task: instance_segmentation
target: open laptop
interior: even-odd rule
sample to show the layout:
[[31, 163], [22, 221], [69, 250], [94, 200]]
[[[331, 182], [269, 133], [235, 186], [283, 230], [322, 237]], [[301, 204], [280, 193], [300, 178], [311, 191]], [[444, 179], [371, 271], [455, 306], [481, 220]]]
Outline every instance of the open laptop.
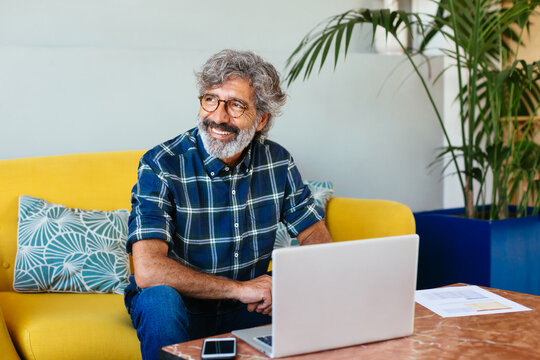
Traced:
[[267, 355], [274, 358], [306, 353], [401, 337], [412, 334], [414, 322], [414, 300], [419, 239], [417, 235], [399, 236], [278, 249], [273, 252], [273, 310], [272, 325], [236, 331], [233, 334]]

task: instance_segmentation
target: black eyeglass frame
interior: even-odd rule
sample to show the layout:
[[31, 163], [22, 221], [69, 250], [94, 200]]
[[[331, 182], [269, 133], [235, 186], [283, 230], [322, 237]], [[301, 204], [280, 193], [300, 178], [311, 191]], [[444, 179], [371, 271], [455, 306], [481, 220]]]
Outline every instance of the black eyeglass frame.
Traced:
[[[220, 98], [215, 95], [211, 94], [204, 94], [200, 96], [199, 95], [199, 99], [201, 107], [206, 111], [210, 113], [214, 112], [218, 109], [221, 102], [225, 103], [225, 109], [228, 114], [232, 117], [234, 118], [238, 118], [242, 116], [245, 112], [245, 111], [249, 109], [249, 106], [245, 105], [241, 100], [234, 98], [233, 98], [226, 100], [218, 99]], [[217, 104], [214, 110], [208, 110], [204, 107], [203, 102], [203, 98], [206, 96], [212, 96], [216, 98], [217, 100]], [[242, 113], [236, 116], [235, 116], [229, 112], [229, 103], [233, 101], [238, 102], [243, 108]]]

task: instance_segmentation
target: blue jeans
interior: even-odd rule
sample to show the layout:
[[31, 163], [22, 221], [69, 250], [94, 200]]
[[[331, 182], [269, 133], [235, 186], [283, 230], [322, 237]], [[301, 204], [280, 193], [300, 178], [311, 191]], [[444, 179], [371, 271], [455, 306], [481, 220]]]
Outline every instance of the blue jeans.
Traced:
[[141, 351], [143, 360], [158, 359], [159, 349], [164, 346], [200, 338], [212, 336], [238, 329], [264, 325], [271, 323], [271, 317], [266, 315], [247, 311], [247, 305], [233, 300], [201, 300], [181, 296], [174, 288], [166, 286], [157, 286], [139, 290], [131, 299], [130, 307], [128, 307], [133, 325], [136, 329], [141, 345]]

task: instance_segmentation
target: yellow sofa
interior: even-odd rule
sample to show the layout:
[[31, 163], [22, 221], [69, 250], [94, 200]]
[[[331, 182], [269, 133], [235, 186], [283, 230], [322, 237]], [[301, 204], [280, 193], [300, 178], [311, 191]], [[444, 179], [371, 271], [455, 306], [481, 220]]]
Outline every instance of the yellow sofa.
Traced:
[[[4, 360], [19, 359], [53, 360], [72, 359], [140, 359], [139, 342], [123, 303], [123, 296], [116, 294], [30, 293], [16, 293], [12, 286], [17, 243], [17, 225], [18, 199], [20, 195], [28, 195], [69, 207], [96, 210], [129, 209], [130, 190], [136, 181], [136, 168], [143, 151], [124, 151], [4, 160], [0, 160], [0, 358]], [[415, 233], [414, 216], [406, 206], [390, 201], [331, 198], [327, 207], [327, 224], [335, 241]]]

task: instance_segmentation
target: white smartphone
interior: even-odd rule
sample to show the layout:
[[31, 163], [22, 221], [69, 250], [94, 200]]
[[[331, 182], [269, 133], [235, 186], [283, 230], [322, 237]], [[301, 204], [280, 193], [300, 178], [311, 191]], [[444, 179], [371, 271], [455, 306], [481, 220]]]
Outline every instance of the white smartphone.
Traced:
[[236, 358], [236, 338], [232, 337], [228, 338], [213, 338], [205, 339], [204, 342], [201, 354], [201, 359], [205, 360], [232, 359]]

